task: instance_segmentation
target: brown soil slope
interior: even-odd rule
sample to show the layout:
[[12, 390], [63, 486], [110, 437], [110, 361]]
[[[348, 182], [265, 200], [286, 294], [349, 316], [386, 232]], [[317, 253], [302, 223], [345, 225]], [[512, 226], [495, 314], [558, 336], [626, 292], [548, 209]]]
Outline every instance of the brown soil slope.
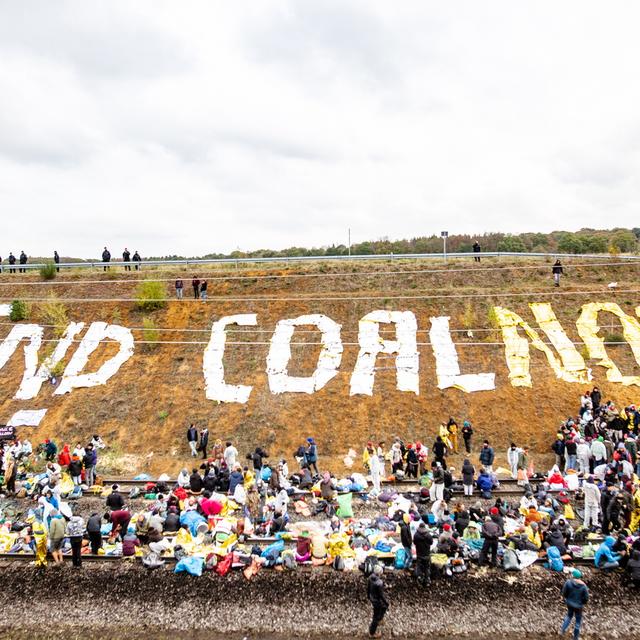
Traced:
[[[578, 341], [575, 323], [583, 303], [615, 301], [631, 316], [640, 301], [635, 285], [640, 265], [570, 266], [560, 290], [551, 287], [550, 264], [484, 260], [480, 265], [458, 263], [446, 265], [415, 261], [270, 266], [260, 269], [226, 271], [212, 268], [199, 274], [208, 278], [210, 300], [205, 303], [189, 298], [191, 271], [184, 268], [125, 273], [114, 267], [109, 273], [61, 273], [53, 283], [42, 283], [36, 274], [0, 275], [0, 302], [31, 298], [30, 321], [45, 324], [45, 299], [53, 294], [65, 304], [69, 320], [90, 322], [101, 320], [133, 328], [136, 341], [144, 341], [143, 318], [153, 318], [163, 345], [136, 344], [135, 354], [104, 387], [76, 390], [64, 396], [52, 396], [53, 387], [46, 383], [34, 401], [13, 400], [23, 372], [24, 356], [19, 349], [0, 372], [0, 423], [22, 408], [48, 408], [47, 415], [39, 428], [24, 428], [34, 443], [48, 436], [69, 442], [97, 432], [123, 452], [136, 455], [136, 470], [176, 469], [184, 460], [185, 430], [190, 421], [209, 426], [212, 438], [232, 438], [243, 453], [256, 444], [267, 445], [272, 455], [289, 455], [310, 433], [317, 438], [322, 455], [331, 456], [334, 467], [351, 446], [359, 450], [366, 439], [389, 440], [395, 434], [431, 442], [440, 421], [451, 415], [474, 422], [477, 440], [488, 436], [502, 449], [511, 438], [545, 452], [559, 421], [576, 411], [582, 386], [558, 381], [541, 353], [531, 349], [533, 389], [511, 387], [500, 333], [492, 326], [490, 310], [495, 303], [508, 307], [536, 326], [527, 302], [550, 302], [570, 338]], [[437, 389], [434, 356], [430, 345], [420, 345], [420, 395], [397, 391], [393, 356], [378, 356], [374, 396], [349, 396], [349, 381], [357, 356], [358, 319], [375, 309], [414, 311], [418, 322], [418, 343], [428, 343], [429, 317], [449, 315], [455, 343], [475, 343], [457, 347], [463, 373], [496, 372], [496, 391], [468, 394], [456, 389]], [[278, 320], [310, 313], [324, 313], [341, 324], [345, 349], [339, 375], [315, 394], [270, 394], [265, 369], [270, 337]], [[225, 356], [226, 382], [255, 386], [247, 404], [217, 404], [205, 398], [202, 360], [212, 322], [226, 314], [257, 313], [259, 326], [228, 333], [228, 342], [255, 344], [228, 344]], [[149, 313], [135, 309], [136, 278], [165, 278], [168, 298], [165, 308]], [[604, 369], [591, 360], [595, 381], [603, 390], [603, 396], [625, 405], [640, 399], [640, 389], [607, 383]], [[315, 369], [319, 345], [293, 346], [289, 374], [307, 376]], [[625, 375], [640, 372], [627, 343], [608, 347], [609, 353]], [[611, 314], [600, 314], [601, 335], [621, 335], [619, 320]], [[91, 357], [87, 371], [93, 371], [114, 352], [114, 345], [102, 345]], [[178, 275], [185, 280], [185, 301], [173, 300], [173, 279]], [[318, 342], [319, 333], [296, 330], [293, 342]], [[0, 339], [7, 335], [13, 323], [0, 317]], [[54, 340], [54, 328], [46, 328], [45, 338]], [[611, 281], [619, 283], [617, 293], [607, 289]], [[394, 339], [393, 331], [383, 336]]]

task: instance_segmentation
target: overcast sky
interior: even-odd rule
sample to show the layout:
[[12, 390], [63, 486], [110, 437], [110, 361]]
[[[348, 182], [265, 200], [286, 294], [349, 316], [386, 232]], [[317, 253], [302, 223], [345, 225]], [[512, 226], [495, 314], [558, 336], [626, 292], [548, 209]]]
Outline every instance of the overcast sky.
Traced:
[[185, 254], [346, 243], [348, 226], [354, 242], [382, 237], [401, 238], [440, 232], [524, 231], [640, 225], [640, 84], [638, 80], [640, 3], [471, 1], [465, 2], [315, 0], [192, 1], [0, 0], [0, 256], [23, 249], [31, 255], [99, 256], [105, 242], [118, 256], [125, 245], [146, 255]]

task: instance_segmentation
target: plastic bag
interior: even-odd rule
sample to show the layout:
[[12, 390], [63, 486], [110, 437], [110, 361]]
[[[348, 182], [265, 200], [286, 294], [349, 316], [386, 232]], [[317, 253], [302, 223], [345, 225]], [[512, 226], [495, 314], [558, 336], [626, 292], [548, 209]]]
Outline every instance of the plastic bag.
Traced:
[[348, 493], [337, 496], [338, 508], [335, 514], [340, 518], [353, 518], [352, 499], [352, 493]]
[[204, 560], [199, 557], [191, 556], [182, 558], [176, 565], [175, 569], [175, 573], [185, 572], [195, 576], [201, 576], [202, 574], [204, 564]]

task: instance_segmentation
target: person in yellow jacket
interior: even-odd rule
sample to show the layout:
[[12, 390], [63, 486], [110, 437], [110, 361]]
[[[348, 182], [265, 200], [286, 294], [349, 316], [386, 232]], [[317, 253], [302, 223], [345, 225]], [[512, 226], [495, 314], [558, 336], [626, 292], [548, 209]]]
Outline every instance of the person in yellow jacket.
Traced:
[[634, 483], [635, 490], [633, 494], [633, 498], [632, 502], [633, 506], [633, 510], [631, 514], [630, 524], [629, 528], [632, 533], [634, 533], [640, 525], [640, 485]]
[[368, 471], [370, 468], [370, 459], [375, 450], [374, 447], [373, 442], [369, 441], [365, 447], [363, 453], [362, 460], [364, 468]]
[[447, 449], [452, 450], [453, 448], [449, 437], [450, 435], [449, 428], [442, 422], [439, 429], [439, 435], [447, 448]]
[[33, 535], [36, 545], [36, 560], [35, 562], [36, 566], [47, 566], [47, 531], [42, 521], [36, 520], [31, 525]]
[[458, 454], [458, 425], [452, 417], [449, 420], [447, 425], [449, 437], [451, 443], [451, 447], [454, 453]]
[[542, 546], [542, 539], [540, 533], [538, 524], [535, 522], [530, 522], [525, 528], [525, 532], [530, 542], [532, 542], [539, 550]]

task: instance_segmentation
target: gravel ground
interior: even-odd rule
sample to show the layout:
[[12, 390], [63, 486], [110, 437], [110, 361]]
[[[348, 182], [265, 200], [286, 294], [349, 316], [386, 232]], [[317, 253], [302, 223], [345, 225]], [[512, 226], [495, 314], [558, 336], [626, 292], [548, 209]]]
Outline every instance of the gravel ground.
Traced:
[[[303, 569], [287, 573], [264, 570], [250, 583], [237, 571], [224, 578], [208, 573], [199, 578], [173, 573], [166, 568], [150, 572], [139, 566], [124, 563], [115, 565], [95, 564], [76, 571], [69, 566], [39, 570], [32, 566], [5, 563], [2, 568], [3, 588], [0, 592], [0, 638], [24, 639], [47, 638], [84, 639], [110, 638], [142, 640], [172, 638], [263, 638], [284, 639], [322, 637], [344, 638], [365, 637], [370, 611], [366, 598], [365, 581], [360, 572], [308, 571]], [[504, 640], [552, 637], [564, 611], [559, 592], [564, 578], [535, 567], [523, 574], [490, 573], [479, 568], [463, 576], [435, 581], [431, 590], [418, 589], [411, 576], [391, 574], [385, 576], [391, 607], [386, 619], [385, 635], [394, 637], [469, 638]], [[635, 627], [640, 594], [621, 587], [619, 576], [590, 573], [585, 577], [592, 595], [586, 614], [585, 638], [627, 639], [640, 637]]]

